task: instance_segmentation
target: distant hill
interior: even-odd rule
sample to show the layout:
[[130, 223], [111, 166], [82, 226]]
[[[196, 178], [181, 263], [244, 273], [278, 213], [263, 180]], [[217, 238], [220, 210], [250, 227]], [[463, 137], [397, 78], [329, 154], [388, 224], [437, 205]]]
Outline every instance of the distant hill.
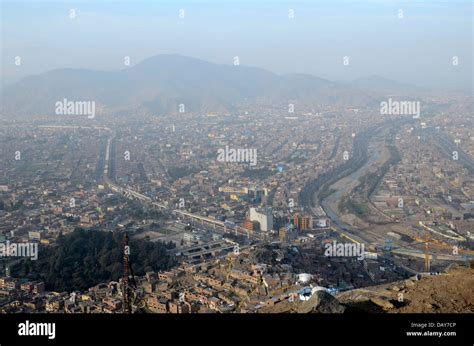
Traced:
[[252, 67], [216, 64], [193, 58], [176, 55], [158, 55], [145, 60], [132, 67], [116, 71], [97, 71], [82, 69], [59, 69], [24, 78], [2, 90], [3, 104], [1, 109], [1, 115], [8, 118], [20, 115], [38, 114], [55, 115], [55, 103], [65, 98], [70, 101], [95, 101], [98, 107], [104, 107], [111, 111], [142, 109], [153, 114], [161, 114], [178, 111], [179, 104], [184, 103], [186, 112], [231, 112], [243, 102], [283, 107], [289, 103], [312, 105], [322, 105], [363, 106], [373, 101], [370, 94], [351, 85], [335, 82], [304, 74], [277, 75], [263, 69]]

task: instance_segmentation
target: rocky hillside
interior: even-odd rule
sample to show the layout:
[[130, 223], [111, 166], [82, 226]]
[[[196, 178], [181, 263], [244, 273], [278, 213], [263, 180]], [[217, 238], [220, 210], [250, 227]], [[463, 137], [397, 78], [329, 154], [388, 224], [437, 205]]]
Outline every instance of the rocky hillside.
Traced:
[[337, 298], [340, 303], [346, 306], [348, 310], [359, 310], [373, 312], [408, 313], [465, 313], [474, 312], [474, 268], [460, 267], [455, 267], [446, 273], [421, 278], [421, 280], [411, 279], [380, 286], [376, 286], [344, 292], [338, 295]]
[[308, 301], [295, 300], [293, 303], [286, 300], [274, 305], [262, 308], [259, 312], [268, 313], [355, 313], [360, 312], [383, 313], [474, 313], [474, 268], [456, 266], [443, 274], [423, 277], [418, 280], [414, 277], [410, 279], [394, 282], [387, 284], [352, 290], [341, 293], [335, 297], [324, 291], [316, 291]]

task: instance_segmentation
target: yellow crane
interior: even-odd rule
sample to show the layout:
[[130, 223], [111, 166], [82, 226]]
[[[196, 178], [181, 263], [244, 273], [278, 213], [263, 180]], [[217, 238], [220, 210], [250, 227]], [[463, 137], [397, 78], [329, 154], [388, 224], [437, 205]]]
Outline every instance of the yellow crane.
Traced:
[[[450, 246], [430, 237], [429, 233], [426, 233], [423, 240], [424, 244], [424, 257], [425, 271], [428, 272], [430, 271], [431, 263], [431, 257], [429, 252], [430, 248], [430, 244], [432, 247], [444, 249], [448, 249], [451, 247]], [[459, 250], [460, 253], [470, 253], [470, 251], [468, 250]]]

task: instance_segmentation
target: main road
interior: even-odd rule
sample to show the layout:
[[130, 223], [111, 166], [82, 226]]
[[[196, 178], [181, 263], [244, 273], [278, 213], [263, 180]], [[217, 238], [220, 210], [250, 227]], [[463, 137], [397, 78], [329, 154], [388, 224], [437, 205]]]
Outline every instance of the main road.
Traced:
[[[152, 206], [171, 213], [172, 215], [176, 215], [203, 223], [211, 224], [214, 230], [217, 229], [227, 232], [230, 228], [226, 226], [225, 222], [197, 214], [178, 209], [170, 209], [167, 203], [159, 203], [155, 201], [150, 197], [132, 189], [118, 185], [109, 178], [109, 171], [111, 159], [112, 158], [111, 149], [112, 142], [115, 138], [116, 134], [115, 131], [108, 128], [102, 128], [109, 131], [110, 135], [107, 139], [105, 154], [105, 161], [103, 173], [103, 179], [109, 188], [126, 196], [152, 205]], [[261, 238], [256, 234], [251, 234], [246, 230], [239, 226], [235, 226], [232, 230], [237, 234], [243, 235], [249, 238], [258, 240]]]

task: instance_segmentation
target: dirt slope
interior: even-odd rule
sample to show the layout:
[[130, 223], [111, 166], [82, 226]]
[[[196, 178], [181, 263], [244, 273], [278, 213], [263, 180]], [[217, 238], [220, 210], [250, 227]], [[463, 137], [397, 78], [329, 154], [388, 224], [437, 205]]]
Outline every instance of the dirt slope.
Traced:
[[447, 273], [435, 276], [431, 276], [425, 277], [420, 280], [406, 280], [380, 286], [369, 287], [364, 289], [359, 289], [343, 293], [337, 296], [338, 300], [349, 308], [348, 311], [355, 311], [359, 310], [373, 312], [408, 313], [463, 313], [474, 312], [474, 269], [465, 267], [455, 267]]

